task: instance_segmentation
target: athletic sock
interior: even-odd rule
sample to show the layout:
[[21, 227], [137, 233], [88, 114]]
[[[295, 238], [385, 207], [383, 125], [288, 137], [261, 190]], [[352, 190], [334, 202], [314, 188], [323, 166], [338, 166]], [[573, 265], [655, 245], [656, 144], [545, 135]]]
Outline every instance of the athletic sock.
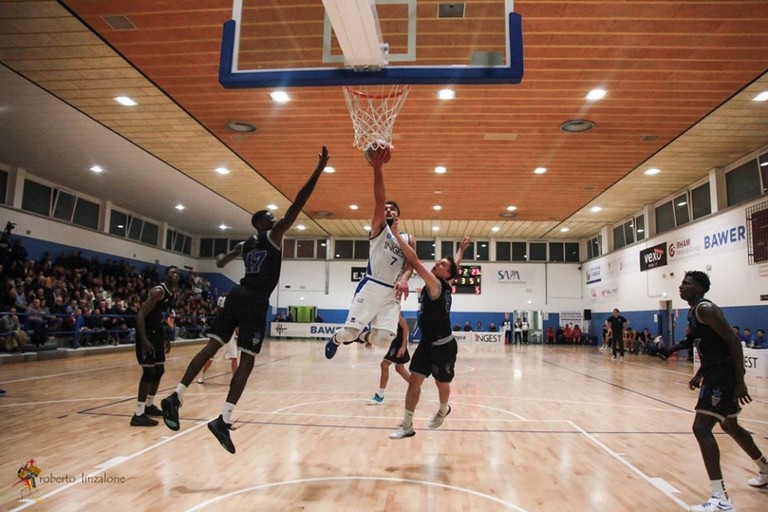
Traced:
[[140, 416], [144, 414], [145, 412], [145, 402], [137, 402], [137, 405], [135, 410], [135, 414], [136, 416]]
[[175, 391], [179, 399], [181, 399], [183, 395], [183, 393], [187, 390], [187, 386], [186, 386], [181, 383], [179, 383]]
[[385, 388], [379, 388], [377, 392], [375, 393], [379, 396], [383, 398], [384, 396]]
[[447, 412], [449, 407], [448, 403], [441, 403], [440, 405], [439, 412], [441, 415], [445, 415]]
[[711, 485], [713, 493], [712, 495], [722, 499], [729, 500], [728, 494], [725, 489], [724, 480], [720, 479], [718, 480], [711, 480]]
[[153, 395], [148, 395], [146, 399], [146, 407], [149, 407], [153, 405], [154, 400], [155, 396]]
[[235, 407], [235, 404], [227, 402], [226, 401], [222, 408], [221, 414], [223, 419], [225, 423], [230, 424], [232, 423], [231, 418], [232, 413]]
[[768, 474], [768, 458], [767, 458], [763, 455], [762, 454], [759, 458], [755, 459], [754, 460], [757, 465], [759, 469], [760, 473], [767, 474]]
[[414, 414], [414, 412], [412, 411], [405, 410], [403, 420], [403, 426], [407, 428], [407, 427], [411, 427]]

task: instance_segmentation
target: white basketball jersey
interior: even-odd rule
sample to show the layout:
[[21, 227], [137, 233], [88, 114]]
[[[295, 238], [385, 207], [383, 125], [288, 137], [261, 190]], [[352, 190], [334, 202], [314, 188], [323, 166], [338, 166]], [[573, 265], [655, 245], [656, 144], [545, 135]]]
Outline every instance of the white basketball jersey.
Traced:
[[[373, 239], [370, 240], [367, 274], [380, 281], [387, 284], [394, 284], [401, 273], [403, 268], [404, 260], [403, 252], [398, 243], [397, 239], [391, 232], [389, 225], [385, 225], [381, 232]], [[406, 241], [410, 243], [410, 238], [408, 234], [401, 234]]]

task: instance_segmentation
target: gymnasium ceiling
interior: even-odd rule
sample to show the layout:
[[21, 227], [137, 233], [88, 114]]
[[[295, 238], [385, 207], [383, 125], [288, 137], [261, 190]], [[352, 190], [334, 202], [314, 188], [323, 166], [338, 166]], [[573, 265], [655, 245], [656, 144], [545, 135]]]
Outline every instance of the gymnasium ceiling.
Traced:
[[[384, 173], [388, 196], [400, 202], [406, 229], [421, 238], [433, 238], [432, 225], [440, 225], [439, 237], [542, 239], [586, 238], [701, 179], [714, 167], [723, 167], [768, 144], [768, 103], [751, 99], [768, 88], [768, 4], [764, 1], [638, 1], [516, 0], [515, 9], [523, 18], [525, 75], [520, 85], [455, 86], [456, 100], [437, 101], [438, 86], [414, 86], [395, 125], [395, 152]], [[250, 213], [274, 202], [283, 213], [315, 165], [320, 146], [328, 145], [335, 173], [323, 175], [299, 222], [307, 228], [300, 236], [362, 237], [371, 214], [372, 177], [358, 150], [352, 148], [352, 125], [339, 87], [288, 88], [292, 102], [276, 105], [264, 89], [225, 90], [217, 80], [223, 22], [231, 18], [233, 0], [97, 0], [31, 1], [0, 1], [0, 145], [0, 163], [26, 168], [29, 173], [196, 235], [216, 236], [222, 223], [234, 228], [226, 236], [248, 234]], [[275, 21], [261, 24], [250, 42], [268, 67], [281, 60], [313, 65], [323, 44], [315, 37], [324, 20], [321, 0], [244, 0], [245, 8], [276, 15]], [[463, 55], [486, 47], [504, 28], [496, 17], [481, 15], [500, 1], [466, 1], [467, 19], [437, 19], [438, 2], [418, 0], [418, 52], [443, 65], [457, 63], [441, 43], [462, 36]], [[560, 132], [561, 123], [579, 118], [595, 122], [594, 130], [577, 134]], [[259, 130], [250, 134], [232, 132], [226, 125], [232, 121], [253, 123]], [[603, 101], [586, 101], [587, 92], [597, 87], [608, 90]], [[112, 98], [127, 95], [138, 102], [137, 107], [121, 107]], [[96, 163], [106, 170], [99, 176], [87, 170]], [[115, 20], [130, 22], [128, 29], [112, 28]], [[653, 177], [643, 174], [651, 166], [663, 171]], [[231, 169], [229, 176], [215, 174], [217, 166]], [[440, 164], [449, 170], [440, 176], [432, 171]], [[534, 175], [536, 167], [547, 167], [546, 174]], [[385, 35], [398, 29], [381, 24]], [[518, 208], [505, 218], [510, 204]]]

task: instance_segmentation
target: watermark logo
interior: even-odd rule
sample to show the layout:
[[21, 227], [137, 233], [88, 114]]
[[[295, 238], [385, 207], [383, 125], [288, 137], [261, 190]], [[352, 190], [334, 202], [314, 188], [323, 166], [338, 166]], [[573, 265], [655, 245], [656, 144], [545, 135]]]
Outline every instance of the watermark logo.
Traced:
[[31, 458], [17, 470], [18, 481], [13, 486], [22, 485], [21, 491], [22, 495], [25, 489], [30, 493], [37, 488], [37, 479], [42, 471], [40, 467], [36, 465], [36, 461]]

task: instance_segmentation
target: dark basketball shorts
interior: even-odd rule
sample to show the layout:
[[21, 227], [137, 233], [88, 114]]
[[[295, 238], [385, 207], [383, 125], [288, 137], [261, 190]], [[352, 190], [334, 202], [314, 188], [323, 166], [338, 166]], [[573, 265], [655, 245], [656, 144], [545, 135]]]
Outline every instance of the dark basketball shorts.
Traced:
[[154, 366], [158, 364], [164, 364], [165, 360], [165, 336], [164, 329], [162, 326], [158, 328], [153, 328], [147, 327], [147, 336], [154, 350], [154, 353], [149, 353], [143, 356], [141, 353], [141, 342], [138, 338], [135, 343], [135, 351], [137, 360], [140, 366]]
[[427, 377], [431, 375], [439, 382], [452, 382], [454, 375], [454, 369], [457, 356], [458, 345], [455, 339], [452, 335], [448, 337], [431, 342], [422, 340], [414, 352], [408, 371]]
[[211, 328], [207, 331], [207, 335], [225, 345], [231, 338], [236, 328], [240, 327], [237, 344], [241, 351], [254, 356], [260, 352], [266, 330], [267, 316], [269, 305], [269, 295], [265, 296], [262, 291], [237, 284], [228, 294], [223, 308], [215, 319]]
[[710, 383], [704, 382], [700, 389], [698, 401], [695, 407], [696, 413], [706, 414], [717, 418], [722, 421], [729, 417], [735, 417], [740, 413], [741, 408], [734, 394], [734, 387], [733, 383], [722, 381]]
[[411, 358], [410, 357], [407, 346], [404, 352], [402, 357], [398, 358], [397, 353], [401, 346], [403, 340], [397, 338], [392, 341], [388, 351], [384, 358], [382, 358], [395, 364], [404, 364], [409, 362]]

